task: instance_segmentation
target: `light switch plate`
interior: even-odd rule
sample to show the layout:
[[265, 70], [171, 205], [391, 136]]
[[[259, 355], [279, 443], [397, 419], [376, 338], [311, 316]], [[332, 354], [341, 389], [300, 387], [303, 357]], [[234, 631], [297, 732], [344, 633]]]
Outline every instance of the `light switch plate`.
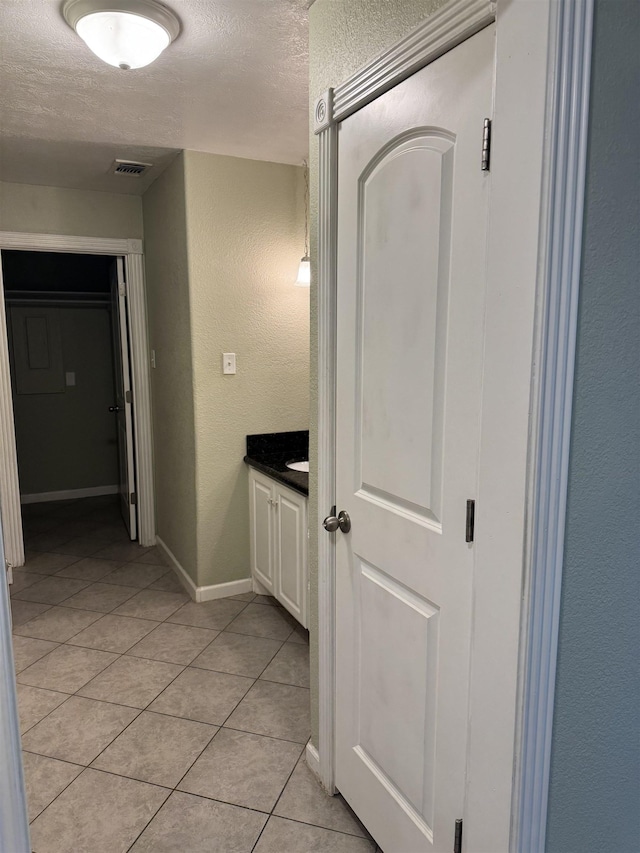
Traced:
[[75, 372], [65, 372], [65, 383], [67, 387], [71, 387], [76, 385], [76, 376]]
[[236, 353], [223, 353], [223, 374], [236, 374]]

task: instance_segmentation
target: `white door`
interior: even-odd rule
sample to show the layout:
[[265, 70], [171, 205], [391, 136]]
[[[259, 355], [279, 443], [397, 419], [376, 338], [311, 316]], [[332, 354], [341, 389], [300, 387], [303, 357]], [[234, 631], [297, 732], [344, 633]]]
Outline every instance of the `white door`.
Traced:
[[467, 500], [475, 498], [479, 436], [489, 173], [481, 171], [482, 123], [491, 116], [495, 28], [490, 26], [345, 120], [339, 128], [337, 378], [337, 509], [350, 513], [351, 533], [337, 532], [336, 605], [336, 785], [386, 853], [453, 850], [455, 821], [463, 816], [475, 546], [465, 541]]
[[112, 323], [114, 339], [115, 384], [116, 398], [112, 410], [117, 420], [118, 451], [119, 457], [119, 490], [122, 515], [132, 540], [137, 538], [137, 520], [135, 490], [135, 465], [132, 408], [132, 399], [125, 282], [123, 258], [119, 257], [114, 260], [111, 271], [111, 293]]

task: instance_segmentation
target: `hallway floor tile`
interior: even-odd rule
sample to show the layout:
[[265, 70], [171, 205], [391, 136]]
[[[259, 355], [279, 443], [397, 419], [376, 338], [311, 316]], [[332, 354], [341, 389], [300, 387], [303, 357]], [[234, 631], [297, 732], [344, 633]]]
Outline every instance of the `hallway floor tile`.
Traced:
[[304, 749], [310, 733], [308, 635], [274, 599], [250, 593], [198, 604], [190, 600], [156, 548], [145, 549], [127, 540], [114, 498], [97, 498], [23, 507], [28, 559], [12, 590], [15, 654], [33, 853], [253, 853], [373, 853], [377, 848], [340, 796], [327, 797], [304, 762]]

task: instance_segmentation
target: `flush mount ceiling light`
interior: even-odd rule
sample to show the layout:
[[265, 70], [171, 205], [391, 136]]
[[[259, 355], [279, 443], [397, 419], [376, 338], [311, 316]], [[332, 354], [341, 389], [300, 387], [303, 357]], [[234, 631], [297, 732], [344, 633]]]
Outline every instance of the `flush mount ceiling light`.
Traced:
[[154, 61], [180, 33], [180, 22], [172, 11], [154, 0], [68, 0], [63, 9], [64, 18], [97, 56], [105, 62], [120, 69], [127, 70], [144, 67]]

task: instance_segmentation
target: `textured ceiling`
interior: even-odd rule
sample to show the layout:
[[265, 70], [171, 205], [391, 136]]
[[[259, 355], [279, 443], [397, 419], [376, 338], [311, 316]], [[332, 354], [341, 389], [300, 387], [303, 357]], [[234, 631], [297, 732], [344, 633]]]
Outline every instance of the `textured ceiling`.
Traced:
[[[0, 180], [130, 193], [142, 193], [180, 148], [288, 163], [301, 163], [307, 152], [308, 78], [307, 0], [172, 0], [171, 7], [181, 19], [182, 33], [160, 58], [147, 68], [126, 72], [110, 67], [96, 58], [62, 19], [59, 0], [0, 0]], [[115, 157], [155, 163], [155, 168], [142, 178], [129, 178], [110, 174]]]

